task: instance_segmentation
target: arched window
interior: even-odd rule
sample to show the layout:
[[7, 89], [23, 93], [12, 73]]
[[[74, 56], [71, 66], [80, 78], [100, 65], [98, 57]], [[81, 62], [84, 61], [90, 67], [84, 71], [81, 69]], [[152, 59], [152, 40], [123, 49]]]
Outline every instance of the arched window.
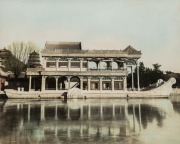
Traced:
[[58, 80], [58, 89], [61, 90], [68, 89], [68, 85], [67, 78], [66, 76], [61, 76], [63, 77], [59, 77]]
[[118, 65], [117, 62], [112, 62], [112, 69], [118, 69]]
[[72, 76], [74, 77], [71, 77], [70, 82], [70, 88], [71, 88], [75, 87], [80, 88], [80, 78], [76, 76]]
[[97, 69], [97, 65], [94, 61], [90, 61], [89, 64], [89, 69]]
[[55, 90], [56, 88], [56, 81], [54, 77], [47, 77], [46, 80], [46, 87], [45, 85], [46, 90]]
[[101, 63], [100, 61], [100, 69], [107, 69], [107, 63], [102, 61]]

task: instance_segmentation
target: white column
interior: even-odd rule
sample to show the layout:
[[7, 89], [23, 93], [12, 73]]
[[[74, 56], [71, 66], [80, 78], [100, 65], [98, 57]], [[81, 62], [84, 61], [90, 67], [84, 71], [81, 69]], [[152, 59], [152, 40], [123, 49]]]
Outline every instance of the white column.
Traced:
[[58, 69], [58, 60], [56, 60], [56, 72]]
[[139, 63], [137, 61], [137, 79], [138, 91], [140, 91], [139, 76]]
[[30, 74], [29, 79], [29, 91], [31, 91], [31, 80], [32, 78]]
[[134, 74], [133, 65], [131, 68], [132, 80], [132, 90], [134, 90]]
[[67, 80], [68, 83], [68, 85], [67, 89], [70, 89], [70, 77], [67, 78], [68, 82]]
[[80, 63], [80, 71], [82, 71], [82, 65], [83, 67], [82, 63], [83, 65], [83, 60], [81, 58]]
[[124, 69], [128, 68], [127, 67], [126, 62], [124, 62], [123, 65]]
[[80, 89], [83, 90], [83, 77], [81, 77], [80, 80]]
[[114, 91], [114, 78], [111, 78], [111, 81], [112, 91]]
[[44, 91], [45, 89], [45, 76], [42, 76], [41, 89], [41, 91]]
[[123, 82], [124, 91], [127, 91], [127, 77], [125, 75]]
[[68, 71], [70, 71], [71, 67], [71, 59], [68, 59]]
[[100, 91], [102, 91], [102, 77], [99, 78], [100, 82], [99, 85], [100, 83]]
[[44, 58], [43, 67], [46, 68], [46, 66], [47, 60], [45, 59]]
[[89, 70], [89, 59], [87, 62], [87, 70]]
[[88, 91], [90, 91], [90, 77], [88, 77]]
[[111, 70], [113, 70], [113, 58], [111, 61]]
[[[127, 91], [127, 76], [124, 77], [124, 82], [123, 87], [124, 85], [124, 91]], [[127, 69], [126, 62], [124, 62], [123, 65], [124, 69]]]
[[58, 77], [55, 77], [56, 81], [56, 92], [58, 89]]

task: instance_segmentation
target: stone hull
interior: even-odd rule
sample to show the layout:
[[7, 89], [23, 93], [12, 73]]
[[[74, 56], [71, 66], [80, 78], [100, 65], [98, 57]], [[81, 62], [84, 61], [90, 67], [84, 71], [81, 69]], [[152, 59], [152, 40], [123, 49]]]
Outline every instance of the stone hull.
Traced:
[[[68, 98], [73, 98], [112, 98], [168, 98], [170, 95], [172, 91], [172, 85], [175, 84], [176, 81], [173, 77], [166, 82], [160, 86], [154, 89], [147, 91], [108, 91], [110, 90], [104, 91], [82, 91], [82, 94], [78, 97], [79, 96], [74, 97], [72, 96]], [[27, 98], [63, 98], [67, 96], [67, 94], [68, 90], [54, 91], [42, 91], [44, 92], [38, 91], [33, 91], [27, 92], [23, 91], [19, 91], [7, 89], [5, 92], [8, 98], [12, 98], [16, 99], [23, 98], [29, 99]]]
[[45, 91], [47, 92], [34, 91], [26, 92], [28, 91], [21, 92], [23, 91], [18, 91], [10, 89], [6, 90], [5, 91], [5, 92], [8, 98], [17, 99], [32, 99], [36, 98], [34, 99], [47, 98], [61, 98], [64, 92], [59, 93], [55, 92], [49, 92]]
[[[83, 92], [82, 96], [77, 97], [69, 97], [73, 99], [74, 98], [168, 98], [169, 96], [170, 95], [166, 95], [152, 94], [148, 92], [113, 92], [109, 91], [111, 92]], [[50, 92], [52, 93], [42, 92], [20, 92], [13, 90], [11, 91], [6, 91], [6, 94], [8, 98], [13, 99], [36, 99], [47, 98], [51, 99], [56, 98], [64, 98], [64, 96], [62, 92], [60, 93], [56, 92], [58, 93]]]

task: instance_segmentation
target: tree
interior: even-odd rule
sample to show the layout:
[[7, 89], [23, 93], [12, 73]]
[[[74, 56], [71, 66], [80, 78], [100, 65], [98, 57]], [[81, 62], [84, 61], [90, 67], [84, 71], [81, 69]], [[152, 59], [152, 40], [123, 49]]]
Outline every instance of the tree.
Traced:
[[[167, 79], [166, 77], [167, 77], [160, 69], [161, 65], [157, 64], [159, 63], [153, 64], [153, 67], [155, 68], [152, 69], [144, 66], [143, 62], [140, 62], [139, 65], [139, 73], [140, 81], [140, 85], [141, 89], [143, 87], [147, 87], [151, 84], [156, 83], [158, 79], [168, 80]], [[134, 84], [137, 89], [137, 68], [135, 69], [134, 78]], [[131, 74], [129, 74], [128, 79], [128, 83], [129, 81], [128, 85], [131, 86]]]
[[160, 71], [161, 64], [160, 66], [157, 62], [156, 64], [153, 64], [154, 71]]
[[29, 54], [33, 52], [35, 50], [37, 52], [39, 52], [39, 48], [36, 46], [37, 45], [31, 42], [20, 42], [16, 41], [18, 42], [13, 42], [11, 45], [7, 46], [7, 50], [11, 51], [12, 55], [13, 55], [19, 60], [25, 64], [27, 63], [29, 56]]
[[15, 78], [18, 78], [19, 74], [24, 70], [26, 69], [26, 65], [14, 56], [11, 54], [5, 59], [5, 60], [3, 64], [5, 65], [3, 66], [5, 66], [3, 70], [6, 71], [10, 71], [14, 73]]
[[3, 64], [4, 64], [5, 68], [4, 69], [5, 71], [9, 71], [13, 72], [15, 77], [17, 78], [21, 72], [26, 70], [27, 66], [27, 62], [29, 57], [29, 54], [33, 52], [35, 49], [38, 53], [39, 49], [34, 43], [30, 42], [13, 42], [11, 45], [7, 46], [6, 50], [10, 51], [10, 52], [9, 56], [6, 57]]
[[[146, 83], [146, 77], [147, 79], [146, 74], [146, 69], [143, 62], [140, 62], [139, 65], [139, 70], [140, 84], [141, 87], [144, 87]], [[134, 85], [135, 83], [135, 87], [137, 87], [137, 68], [135, 68], [134, 83], [135, 81]]]

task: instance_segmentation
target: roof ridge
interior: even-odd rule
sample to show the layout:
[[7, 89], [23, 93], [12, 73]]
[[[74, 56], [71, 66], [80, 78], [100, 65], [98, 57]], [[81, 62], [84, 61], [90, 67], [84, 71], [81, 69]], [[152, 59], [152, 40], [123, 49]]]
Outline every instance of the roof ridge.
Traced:
[[81, 46], [81, 42], [58, 42], [46, 41], [45, 45], [45, 49], [47, 49], [52, 51], [59, 50], [69, 50], [67, 51], [72, 50], [74, 50], [72, 49], [77, 50], [81, 50], [82, 49]]
[[46, 44], [80, 44], [82, 42], [76, 42], [62, 41], [57, 42], [55, 41], [46, 41]]

